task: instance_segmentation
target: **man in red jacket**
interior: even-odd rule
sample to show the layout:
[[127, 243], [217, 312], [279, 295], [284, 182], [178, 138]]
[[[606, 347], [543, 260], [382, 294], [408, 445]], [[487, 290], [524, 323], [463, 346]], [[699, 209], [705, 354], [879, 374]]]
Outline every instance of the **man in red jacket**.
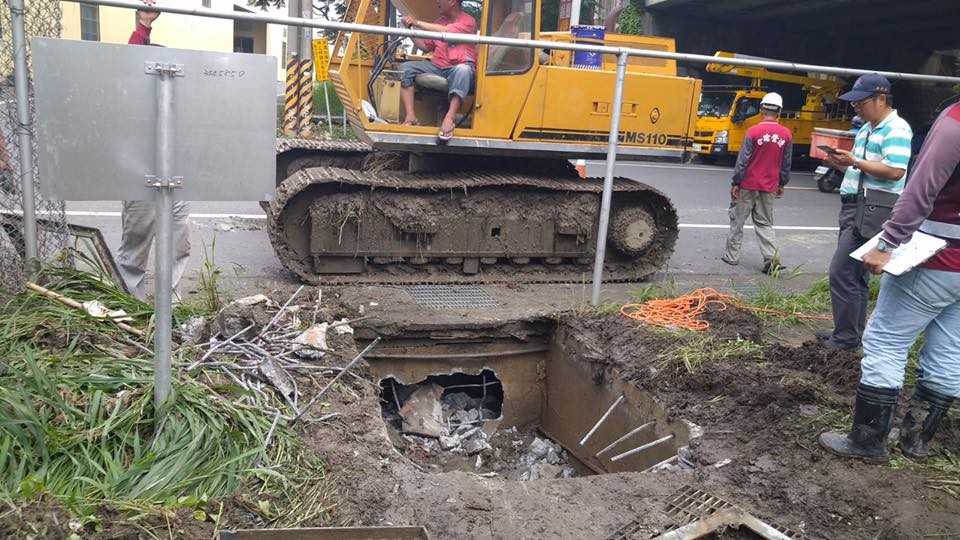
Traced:
[[792, 158], [792, 136], [791, 131], [777, 122], [783, 104], [781, 96], [776, 93], [768, 93], [763, 98], [760, 106], [763, 119], [747, 131], [737, 159], [731, 191], [730, 231], [726, 244], [726, 251], [720, 260], [731, 265], [737, 265], [739, 261], [744, 224], [748, 216], [752, 217], [764, 262], [763, 274], [775, 274], [781, 270], [773, 225], [773, 199], [782, 197], [784, 185], [788, 184]]
[[[147, 299], [146, 281], [149, 252], [154, 235], [155, 209], [152, 201], [123, 201], [122, 206], [122, 236], [117, 258], [119, 272], [131, 294], [140, 299]], [[179, 201], [174, 203], [173, 231], [174, 235], [174, 255], [173, 282], [175, 303], [179, 301], [179, 283], [185, 271], [190, 252], [189, 228], [188, 224], [189, 206], [187, 202]], [[150, 45], [150, 36], [153, 22], [160, 16], [159, 12], [138, 10], [136, 14], [137, 24], [128, 41], [131, 45]], [[154, 5], [156, 0], [144, 0], [144, 5]]]
[[[152, 24], [159, 16], [161, 12], [145, 11], [137, 10], [136, 15], [137, 23], [134, 31], [128, 40], [128, 44], [139, 45], [150, 45], [150, 35], [152, 28]], [[155, 0], [144, 0], [145, 5], [151, 5], [155, 4]]]
[[862, 374], [856, 393], [852, 428], [848, 433], [830, 432], [821, 435], [819, 441], [826, 450], [843, 457], [853, 457], [873, 462], [885, 462], [890, 458], [885, 443], [892, 427], [900, 391], [903, 385], [908, 352], [921, 333], [926, 334], [919, 360], [919, 376], [900, 429], [899, 445], [904, 455], [918, 461], [929, 456], [929, 444], [954, 400], [960, 396], [960, 104], [954, 104], [942, 113], [930, 130], [910, 175], [910, 179], [883, 227], [878, 245], [864, 256], [863, 263], [870, 272], [878, 275], [890, 259], [892, 251], [909, 240], [917, 230], [947, 240], [947, 247], [916, 268], [899, 276], [884, 274], [878, 299], [863, 336]]

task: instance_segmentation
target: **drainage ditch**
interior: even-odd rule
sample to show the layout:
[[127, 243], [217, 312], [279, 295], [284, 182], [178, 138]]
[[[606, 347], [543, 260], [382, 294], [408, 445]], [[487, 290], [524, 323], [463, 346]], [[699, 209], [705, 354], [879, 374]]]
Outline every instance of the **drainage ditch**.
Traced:
[[578, 352], [565, 347], [562, 326], [551, 334], [522, 340], [511, 338], [486, 339], [413, 337], [392, 339], [367, 356], [373, 376], [380, 381], [382, 414], [391, 442], [411, 460], [432, 472], [464, 471], [516, 480], [563, 478], [595, 474], [650, 471], [676, 463], [698, 429], [666, 412], [647, 394], [609, 370], [578, 359]]

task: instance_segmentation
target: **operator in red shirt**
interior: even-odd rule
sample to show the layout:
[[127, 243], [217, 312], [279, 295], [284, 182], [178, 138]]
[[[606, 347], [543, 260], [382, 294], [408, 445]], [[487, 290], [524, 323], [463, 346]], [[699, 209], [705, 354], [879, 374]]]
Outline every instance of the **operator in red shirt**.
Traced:
[[730, 229], [722, 261], [731, 265], [738, 265], [741, 248], [744, 224], [748, 216], [752, 217], [764, 262], [763, 273], [774, 275], [784, 268], [780, 264], [773, 223], [773, 199], [783, 197], [784, 186], [788, 184], [792, 158], [792, 135], [790, 130], [777, 122], [783, 105], [782, 98], [778, 93], [766, 93], [759, 106], [763, 117], [761, 122], [749, 128], [742, 144], [735, 167], [731, 188]]
[[[455, 116], [471, 89], [475, 75], [476, 51], [474, 44], [452, 44], [437, 40], [426, 40], [414, 38], [413, 42], [418, 49], [433, 53], [430, 61], [411, 61], [402, 63], [401, 99], [405, 110], [405, 125], [420, 125], [414, 109], [415, 81], [416, 76], [422, 73], [430, 73], [444, 77], [448, 83], [449, 108], [441, 123], [438, 139], [442, 144], [452, 138], [455, 125]], [[428, 31], [469, 34], [476, 34], [477, 28], [475, 19], [461, 8], [461, 0], [436, 0], [441, 14], [434, 24], [420, 21], [409, 15], [403, 17], [403, 22], [406, 26]]]

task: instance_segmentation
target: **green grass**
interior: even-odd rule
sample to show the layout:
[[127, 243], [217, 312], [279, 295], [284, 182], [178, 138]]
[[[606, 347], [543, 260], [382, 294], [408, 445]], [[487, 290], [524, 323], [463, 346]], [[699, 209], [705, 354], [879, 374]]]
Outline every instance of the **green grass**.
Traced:
[[[15, 507], [48, 496], [78, 516], [95, 516], [97, 507], [105, 503], [128, 512], [150, 513], [156, 507], [206, 509], [209, 501], [242, 491], [257, 502], [265, 497], [277, 502], [266, 521], [292, 526], [329, 511], [329, 503], [316, 493], [325, 476], [323, 464], [304, 450], [291, 427], [281, 420], [267, 448], [266, 438], [276, 415], [269, 410], [286, 410], [284, 402], [271, 394], [247, 393], [217, 372], [174, 373], [172, 400], [159, 412], [153, 406], [153, 358], [130, 345], [134, 338], [114, 325], [32, 292], [24, 292], [0, 307], [0, 354], [5, 368], [0, 375], [0, 500]], [[47, 269], [43, 276], [45, 286], [79, 301], [96, 297], [112, 308], [122, 308], [135, 317], [132, 325], [145, 329], [153, 314], [150, 306], [75, 270]]]
[[926, 485], [931, 488], [942, 491], [960, 500], [960, 457], [942, 448], [925, 461], [921, 462], [916, 462], [906, 457], [898, 450], [894, 451], [890, 464], [891, 468], [912, 470], [926, 474], [928, 478]]
[[342, 117], [343, 113], [343, 106], [331, 82], [327, 81], [314, 84], [313, 101], [313, 106], [314, 114], [325, 118], [327, 113], [326, 104], [324, 93], [325, 89], [329, 97], [330, 111], [331, 116], [337, 118]]
[[642, 303], [651, 300], [673, 298], [680, 296], [679, 288], [675, 279], [673, 278], [662, 284], [654, 283], [648, 284], [640, 288], [630, 291], [631, 303]]
[[778, 289], [774, 280], [766, 280], [760, 281], [757, 293], [749, 297], [741, 298], [741, 302], [746, 306], [786, 313], [788, 315], [776, 315], [758, 311], [757, 315], [764, 319], [775, 319], [788, 323], [794, 323], [803, 320], [794, 314], [821, 315], [830, 311], [831, 307], [829, 284], [828, 278], [821, 278], [812, 284], [807, 290], [799, 292], [788, 292]]
[[672, 369], [677, 373], [694, 373], [709, 364], [726, 360], [759, 361], [763, 359], [763, 346], [752, 341], [740, 339], [729, 340], [717, 339], [707, 332], [698, 332], [686, 331], [677, 335], [681, 338], [677, 343], [661, 352], [660, 356], [661, 368]]

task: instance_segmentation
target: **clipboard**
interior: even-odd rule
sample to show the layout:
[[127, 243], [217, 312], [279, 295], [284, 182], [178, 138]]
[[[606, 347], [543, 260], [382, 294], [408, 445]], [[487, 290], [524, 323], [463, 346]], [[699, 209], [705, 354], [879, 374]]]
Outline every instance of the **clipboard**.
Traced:
[[[913, 234], [910, 241], [901, 245], [892, 252], [889, 262], [883, 267], [883, 271], [895, 276], [899, 276], [918, 266], [946, 247], [948, 242], [943, 239], [918, 231]], [[877, 246], [882, 232], [869, 240], [856, 250], [850, 253], [850, 257], [862, 261], [864, 255]]]

